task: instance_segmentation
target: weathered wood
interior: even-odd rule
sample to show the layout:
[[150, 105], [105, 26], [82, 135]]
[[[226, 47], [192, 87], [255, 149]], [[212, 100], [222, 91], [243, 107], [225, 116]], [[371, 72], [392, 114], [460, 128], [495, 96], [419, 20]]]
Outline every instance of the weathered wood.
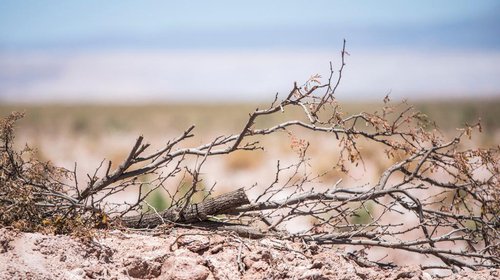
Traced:
[[195, 223], [197, 228], [203, 228], [207, 230], [216, 231], [225, 231], [232, 232], [242, 237], [253, 239], [259, 239], [267, 236], [266, 233], [259, 229], [246, 225], [230, 223], [210, 221], [204, 221], [199, 223]]
[[250, 203], [246, 194], [243, 188], [212, 198], [209, 198], [200, 203], [188, 205], [183, 209], [179, 207], [175, 208], [171, 208], [158, 213], [151, 213], [132, 216], [122, 218], [122, 222], [126, 227], [135, 228], [149, 228], [154, 227], [166, 222], [185, 223], [192, 223], [207, 220], [209, 216], [220, 214], [234, 208]]

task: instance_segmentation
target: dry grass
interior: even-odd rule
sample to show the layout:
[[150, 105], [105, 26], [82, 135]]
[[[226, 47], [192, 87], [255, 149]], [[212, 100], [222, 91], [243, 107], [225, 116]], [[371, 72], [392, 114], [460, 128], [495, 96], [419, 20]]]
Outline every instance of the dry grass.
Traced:
[[[265, 105], [254, 103], [226, 104], [173, 104], [151, 105], [33, 105], [26, 104], [18, 105], [0, 104], [0, 116], [4, 117], [13, 111], [26, 112], [26, 116], [19, 124], [20, 129], [24, 128], [39, 133], [59, 133], [64, 130], [68, 130], [77, 135], [123, 132], [134, 133], [164, 133], [180, 131], [195, 123], [199, 132], [222, 131], [234, 131], [240, 128], [245, 121], [249, 113], [257, 107], [265, 108]], [[491, 100], [477, 101], [470, 100], [464, 101], [434, 101], [414, 103], [415, 107], [433, 119], [442, 130], [452, 130], [466, 123], [474, 123], [480, 117], [485, 131], [495, 131], [500, 129], [500, 98]], [[360, 103], [342, 103], [343, 111], [347, 114], [357, 113], [361, 111], [373, 111], [381, 108], [382, 102], [366, 103]], [[279, 114], [261, 125], [280, 122]], [[300, 112], [296, 112], [298, 117]]]
[[230, 171], [235, 171], [248, 170], [248, 171], [256, 169], [261, 165], [264, 159], [263, 152], [261, 151], [254, 152], [242, 151], [238, 151], [225, 157], [225, 167]]

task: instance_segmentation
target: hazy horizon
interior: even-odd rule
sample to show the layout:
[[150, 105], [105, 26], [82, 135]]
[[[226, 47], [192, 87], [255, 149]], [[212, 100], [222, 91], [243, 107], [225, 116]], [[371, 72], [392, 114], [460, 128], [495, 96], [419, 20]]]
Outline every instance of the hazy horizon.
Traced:
[[95, 103], [213, 102], [228, 101], [241, 102], [270, 100], [278, 92], [285, 96], [295, 81], [301, 84], [314, 74], [322, 74], [324, 83], [329, 73], [329, 61], [338, 70], [343, 38], [347, 39], [346, 69], [337, 97], [348, 100], [379, 100], [389, 93], [396, 99], [498, 98], [500, 93], [500, 5], [494, 1], [421, 1], [417, 3], [386, 0], [381, 2], [317, 1], [305, 3], [299, 1], [239, 3], [228, 1], [178, 3], [169, 1], [75, 1], [55, 4], [51, 1], [4, 1], [0, 13], [0, 102], [47, 103], [53, 102], [70, 103], [86, 102]]

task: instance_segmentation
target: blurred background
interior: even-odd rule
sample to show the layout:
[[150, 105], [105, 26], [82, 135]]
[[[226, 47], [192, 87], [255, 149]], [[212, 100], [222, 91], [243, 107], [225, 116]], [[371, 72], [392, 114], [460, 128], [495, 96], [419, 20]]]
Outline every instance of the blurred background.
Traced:
[[[206, 142], [221, 134], [237, 133], [245, 122], [249, 112], [272, 101], [276, 93], [286, 95], [296, 80], [301, 85], [314, 73], [328, 77], [330, 60], [336, 70], [339, 66], [343, 39], [347, 40], [346, 68], [336, 95], [346, 114], [378, 110], [386, 93], [395, 101], [406, 99], [432, 118], [447, 137], [454, 137], [457, 128], [481, 119], [485, 132], [473, 138], [472, 146], [495, 147], [500, 141], [500, 6], [499, 1], [466, 1], [458, 0], [436, 1], [254, 1], [246, 3], [230, 1], [15, 1], [3, 0], [0, 5], [0, 112], [3, 117], [14, 110], [26, 112], [26, 117], [19, 124], [17, 144], [21, 146], [27, 143], [37, 148], [40, 157], [71, 169], [77, 160], [82, 181], [106, 158], [118, 163], [127, 153], [137, 136], [142, 134], [155, 147], [159, 147], [194, 123], [198, 137], [186, 144], [197, 145]], [[273, 178], [275, 161], [295, 159], [289, 136], [276, 134], [263, 141], [272, 147], [261, 153], [238, 154], [206, 164], [207, 184], [217, 183], [221, 189], [252, 185], [257, 177], [264, 183]], [[315, 172], [324, 172], [334, 165], [339, 147], [327, 136], [311, 137], [312, 154], [317, 151]], [[346, 179], [377, 178], [384, 164], [367, 169], [371, 176], [353, 176]], [[374, 165], [380, 165], [382, 156], [367, 147]], [[263, 125], [279, 122], [279, 117], [266, 120]], [[342, 174], [334, 174], [329, 180], [334, 181]]]
[[23, 1], [5, 0], [0, 3], [0, 102], [95, 103], [217, 102], [269, 100], [275, 92], [289, 89], [293, 81], [303, 81], [314, 73], [327, 74], [329, 60], [337, 66], [343, 38], [347, 39], [347, 67], [339, 97], [354, 101], [379, 100], [390, 91], [393, 98], [407, 98], [411, 100], [432, 99], [497, 98], [500, 91], [500, 4], [494, 0], [399, 1], [395, 0], [368, 1], [255, 1], [242, 3], [231, 1], [62, 1], [33, 0]]
[[[395, 102], [405, 99], [436, 121], [442, 134], [450, 138], [457, 134], [456, 128], [482, 120], [484, 132], [462, 144], [466, 147], [496, 147], [500, 141], [500, 6], [497, 0], [467, 1], [460, 0], [424, 1], [201, 1], [92, 1], [2, 0], [0, 4], [0, 115], [4, 117], [14, 110], [27, 112], [17, 129], [17, 146], [26, 144], [38, 148], [38, 156], [72, 170], [76, 162], [81, 185], [105, 158], [117, 165], [125, 157], [139, 134], [157, 149], [194, 123], [196, 137], [186, 142], [186, 146], [203, 144], [222, 134], [237, 133], [256, 106], [270, 103], [277, 92], [283, 97], [296, 81], [301, 84], [314, 74], [329, 75], [329, 61], [338, 70], [343, 39], [347, 40], [346, 66], [336, 95], [346, 114], [377, 110], [383, 105], [382, 100], [388, 93]], [[256, 192], [273, 181], [277, 159], [284, 164], [297, 160], [288, 134], [273, 134], [262, 141], [267, 150], [210, 159], [205, 165], [202, 183], [209, 187], [215, 184], [217, 193], [257, 183]], [[391, 162], [386, 160], [382, 149], [362, 147], [366, 165], [347, 175], [334, 170], [317, 183], [327, 187], [342, 177], [344, 186], [374, 181]], [[297, 131], [299, 137], [311, 142], [311, 173], [321, 173], [331, 170], [338, 160], [339, 148], [330, 135], [318, 135]], [[150, 203], [159, 208], [167, 206], [160, 191]], [[117, 201], [128, 201], [137, 198], [133, 190], [118, 197]], [[274, 117], [259, 124], [270, 125], [280, 121], [280, 117]], [[310, 221], [302, 221], [291, 230], [305, 229]], [[183, 183], [176, 178], [169, 184], [174, 188]], [[399, 257], [396, 262], [403, 263], [414, 259]]]
[[[457, 0], [435, 1], [254, 1], [246, 3], [227, 1], [29, 1], [4, 0], [0, 4], [0, 112], [2, 117], [15, 110], [26, 112], [26, 117], [19, 123], [17, 145], [28, 144], [37, 148], [39, 157], [71, 169], [77, 160], [82, 183], [104, 158], [117, 163], [124, 158], [138, 135], [144, 135], [154, 148], [158, 148], [192, 124], [196, 125], [197, 137], [187, 144], [196, 146], [222, 134], [237, 133], [245, 122], [249, 112], [272, 101], [276, 93], [286, 95], [296, 80], [300, 85], [316, 73], [328, 77], [330, 60], [335, 70], [339, 68], [343, 39], [347, 40], [346, 66], [336, 95], [346, 114], [377, 110], [388, 93], [394, 101], [406, 99], [433, 119], [446, 136], [454, 137], [457, 128], [481, 119], [485, 132], [473, 138], [472, 146], [495, 147], [500, 141], [500, 6], [497, 1], [467, 1]], [[276, 160], [289, 161], [296, 159], [288, 135], [272, 135], [263, 142], [271, 147], [264, 152], [219, 158], [206, 165], [206, 183], [224, 189], [252, 185], [257, 177], [264, 184], [273, 177]], [[338, 157], [338, 144], [332, 144], [329, 135], [313, 136], [301, 131], [300, 137], [313, 141], [311, 152], [315, 160], [314, 171], [323, 172], [332, 168]], [[384, 166], [379, 159], [384, 156], [366, 147], [375, 166], [367, 169], [370, 176], [352, 176], [345, 179], [377, 178]], [[270, 125], [279, 121], [281, 117], [272, 117], [261, 124]], [[335, 181], [343, 174], [334, 174], [325, 180]]]

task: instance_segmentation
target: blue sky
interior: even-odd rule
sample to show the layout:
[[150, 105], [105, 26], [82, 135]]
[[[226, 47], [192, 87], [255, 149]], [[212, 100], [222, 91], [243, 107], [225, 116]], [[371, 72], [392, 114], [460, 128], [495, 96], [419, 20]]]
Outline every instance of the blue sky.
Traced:
[[352, 43], [367, 44], [386, 47], [449, 47], [458, 48], [471, 47], [500, 49], [500, 3], [496, 1], [449, 0], [445, 1], [248, 1], [44, 1], [37, 0], [25, 1], [2, 0], [0, 12], [0, 47], [4, 49], [29, 48], [220, 48], [288, 47], [306, 48], [329, 48], [338, 44], [338, 37], [347, 37]]
[[[48, 100], [63, 98], [82, 99], [80, 91], [97, 98], [105, 92], [127, 91], [139, 98], [148, 91], [148, 98], [154, 99], [166, 92], [176, 91], [190, 94], [192, 100], [213, 94], [199, 92], [205, 87], [176, 86], [174, 79], [169, 84], [143, 77], [155, 76], [155, 71], [164, 71], [167, 76], [176, 69], [190, 70], [184, 65], [193, 65], [192, 57], [226, 66], [213, 67], [218, 73], [206, 72], [186, 73], [180, 80], [185, 81], [202, 76], [213, 86], [212, 90], [225, 99], [233, 90], [242, 90], [261, 98], [260, 92], [273, 89], [282, 90], [284, 86], [266, 79], [279, 79], [290, 84], [290, 79], [307, 79], [306, 73], [325, 70], [318, 65], [320, 60], [335, 59], [343, 38], [347, 38], [353, 60], [391, 64], [395, 58], [403, 61], [402, 67], [379, 67], [385, 71], [381, 77], [366, 82], [385, 82], [376, 91], [398, 90], [408, 92], [434, 92], [438, 91], [483, 93], [490, 96], [500, 92], [500, 83], [487, 80], [491, 72], [499, 75], [495, 60], [500, 50], [500, 2], [492, 0], [476, 1], [469, 0], [417, 1], [392, 0], [372, 1], [120, 1], [20, 1], [2, 0], [0, 4], [0, 69], [0, 100], [30, 100], [48, 96]], [[444, 63], [436, 66], [442, 71], [450, 70], [450, 86], [419, 87], [418, 79], [427, 78], [419, 69], [427, 69], [434, 60]], [[121, 78], [113, 76], [114, 82], [92, 78], [91, 65], [86, 65], [78, 57], [94, 60], [109, 75], [118, 68], [130, 66], [140, 70], [123, 73]], [[236, 74], [234, 80], [266, 81], [267, 86], [238, 88], [233, 85], [216, 84], [221, 78]], [[457, 67], [467, 67], [473, 63], [472, 58], [483, 62], [474, 64], [477, 78], [464, 81]], [[284, 61], [295, 56], [301, 62], [297, 66], [308, 70], [285, 73]], [[262, 69], [275, 69], [265, 75], [257, 75], [261, 70], [248, 56], [260, 59]], [[360, 65], [353, 64], [352, 74], [364, 82]], [[171, 68], [160, 66], [149, 57], [153, 54]], [[364, 92], [370, 88], [347, 87], [346, 91]], [[88, 80], [75, 80], [73, 73], [77, 73]], [[270, 58], [278, 57], [275, 64], [267, 64]], [[412, 64], [421, 62], [416, 71], [411, 69]], [[407, 76], [399, 73], [398, 68], [404, 68]], [[364, 65], [369, 69], [379, 69], [371, 65]], [[277, 78], [274, 73], [284, 71]], [[135, 78], [134, 84], [126, 84]], [[151, 83], [156, 86], [143, 87]], [[251, 72], [240, 74], [246, 69]], [[200, 65], [208, 69], [210, 65]], [[409, 82], [402, 85], [401, 80]]]

